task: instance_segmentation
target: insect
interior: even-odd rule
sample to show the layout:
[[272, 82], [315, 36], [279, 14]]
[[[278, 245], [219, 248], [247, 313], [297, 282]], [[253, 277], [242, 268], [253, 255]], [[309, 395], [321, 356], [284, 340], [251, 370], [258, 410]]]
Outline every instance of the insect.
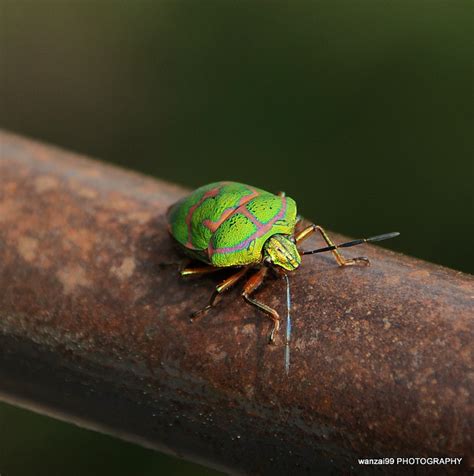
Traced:
[[[191, 320], [203, 314], [216, 304], [217, 297], [249, 274], [241, 295], [247, 302], [267, 315], [274, 322], [269, 338], [269, 342], [274, 342], [280, 326], [280, 316], [276, 310], [254, 298], [253, 294], [262, 284], [271, 269], [278, 274], [285, 274], [298, 268], [301, 264], [301, 256], [320, 252], [331, 251], [340, 267], [359, 264], [368, 265], [369, 261], [366, 257], [344, 258], [338, 249], [368, 242], [379, 241], [397, 236], [399, 233], [390, 233], [336, 245], [321, 226], [312, 224], [298, 232], [294, 231], [300, 222], [295, 201], [282, 192], [274, 194], [252, 186], [234, 182], [216, 182], [199, 188], [170, 207], [167, 214], [169, 230], [171, 234], [188, 256], [203, 263], [199, 266], [189, 267], [181, 270], [182, 277], [209, 273], [225, 268], [233, 268], [235, 272], [218, 284], [205, 307], [192, 313]], [[298, 246], [314, 232], [319, 232], [326, 243], [327, 247], [308, 251], [299, 251]], [[287, 286], [288, 317], [290, 304], [289, 293], [289, 286]], [[289, 340], [289, 325], [287, 331], [287, 344]]]

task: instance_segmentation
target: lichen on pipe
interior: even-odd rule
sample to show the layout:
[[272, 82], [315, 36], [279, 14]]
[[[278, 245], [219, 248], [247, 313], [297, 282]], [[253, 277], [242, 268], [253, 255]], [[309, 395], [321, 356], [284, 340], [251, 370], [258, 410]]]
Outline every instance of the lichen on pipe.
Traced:
[[[372, 267], [339, 269], [330, 256], [307, 256], [303, 267], [291, 274], [292, 318], [291, 367], [287, 377], [284, 368], [285, 341], [268, 346], [269, 321], [237, 299], [239, 290], [230, 291], [212, 312], [191, 325], [188, 314], [206, 301], [218, 277], [187, 280], [179, 279], [176, 268], [160, 264], [181, 259], [166, 229], [165, 210], [186, 192], [182, 188], [92, 160], [4, 132], [0, 138], [0, 398], [226, 471], [253, 474], [325, 473], [332, 470], [359, 471], [358, 457], [462, 457], [465, 467], [472, 457], [472, 363], [474, 279], [470, 276], [373, 246], [363, 245]], [[285, 314], [285, 282], [276, 279], [258, 293], [262, 300]], [[408, 467], [385, 465], [384, 472], [398, 474]], [[460, 470], [453, 465], [441, 467], [444, 472]], [[311, 237], [308, 248], [322, 245]]]

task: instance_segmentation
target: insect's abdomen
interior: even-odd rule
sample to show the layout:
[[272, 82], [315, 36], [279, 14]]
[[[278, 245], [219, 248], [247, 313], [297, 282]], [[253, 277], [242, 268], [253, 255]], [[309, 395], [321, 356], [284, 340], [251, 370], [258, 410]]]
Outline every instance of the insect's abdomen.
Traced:
[[168, 221], [171, 234], [177, 241], [190, 250], [207, 250], [212, 236], [218, 228], [237, 208], [263, 193], [267, 193], [260, 189], [234, 182], [217, 182], [199, 188], [188, 196], [171, 206], [168, 212]]
[[220, 225], [210, 240], [208, 252], [211, 263], [215, 266], [223, 267], [259, 263], [261, 259], [263, 245], [270, 236], [277, 234], [293, 235], [296, 219], [296, 203], [289, 197], [281, 197], [265, 192], [241, 206]]

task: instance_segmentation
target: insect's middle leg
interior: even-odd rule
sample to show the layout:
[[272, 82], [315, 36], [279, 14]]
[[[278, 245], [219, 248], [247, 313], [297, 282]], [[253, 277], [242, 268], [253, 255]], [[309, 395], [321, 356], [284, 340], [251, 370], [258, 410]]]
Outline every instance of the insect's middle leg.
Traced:
[[213, 307], [218, 296], [222, 293], [227, 290], [239, 281], [245, 274], [248, 270], [248, 267], [243, 267], [236, 273], [230, 276], [220, 283], [215, 289], [210, 298], [208, 305], [201, 309], [192, 313], [191, 316], [191, 320], [206, 312]]
[[268, 271], [268, 267], [263, 267], [246, 282], [242, 296], [247, 302], [265, 313], [273, 322], [273, 328], [269, 337], [269, 342], [274, 344], [275, 337], [278, 332], [280, 324], [280, 318], [277, 311], [265, 304], [250, 297], [250, 295], [258, 289], [263, 282]]
[[[332, 240], [321, 226], [312, 224], [295, 236], [295, 242], [299, 243], [307, 238], [316, 231], [318, 231], [326, 242], [328, 246], [336, 246]], [[337, 262], [340, 266], [346, 266], [358, 264], [366, 265], [370, 265], [370, 261], [365, 257], [358, 257], [350, 259], [344, 258], [337, 248], [332, 251], [332, 252]]]

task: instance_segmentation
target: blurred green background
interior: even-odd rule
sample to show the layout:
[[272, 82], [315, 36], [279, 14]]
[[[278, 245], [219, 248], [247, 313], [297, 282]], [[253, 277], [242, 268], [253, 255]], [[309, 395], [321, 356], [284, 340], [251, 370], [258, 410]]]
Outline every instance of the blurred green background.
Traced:
[[[473, 7], [471, 1], [406, 1], [390, 2], [368, 1], [254, 2], [246, 1], [48, 1], [0, 0], [0, 126], [191, 187], [222, 179], [244, 181], [273, 191], [284, 190], [297, 200], [301, 213], [327, 227], [356, 237], [398, 230], [402, 236], [385, 246], [467, 272], [474, 268], [472, 240], [474, 164], [473, 159]], [[73, 474], [82, 475], [215, 474], [207, 470], [144, 449], [7, 406], [0, 406], [0, 473], [5, 476]]]

